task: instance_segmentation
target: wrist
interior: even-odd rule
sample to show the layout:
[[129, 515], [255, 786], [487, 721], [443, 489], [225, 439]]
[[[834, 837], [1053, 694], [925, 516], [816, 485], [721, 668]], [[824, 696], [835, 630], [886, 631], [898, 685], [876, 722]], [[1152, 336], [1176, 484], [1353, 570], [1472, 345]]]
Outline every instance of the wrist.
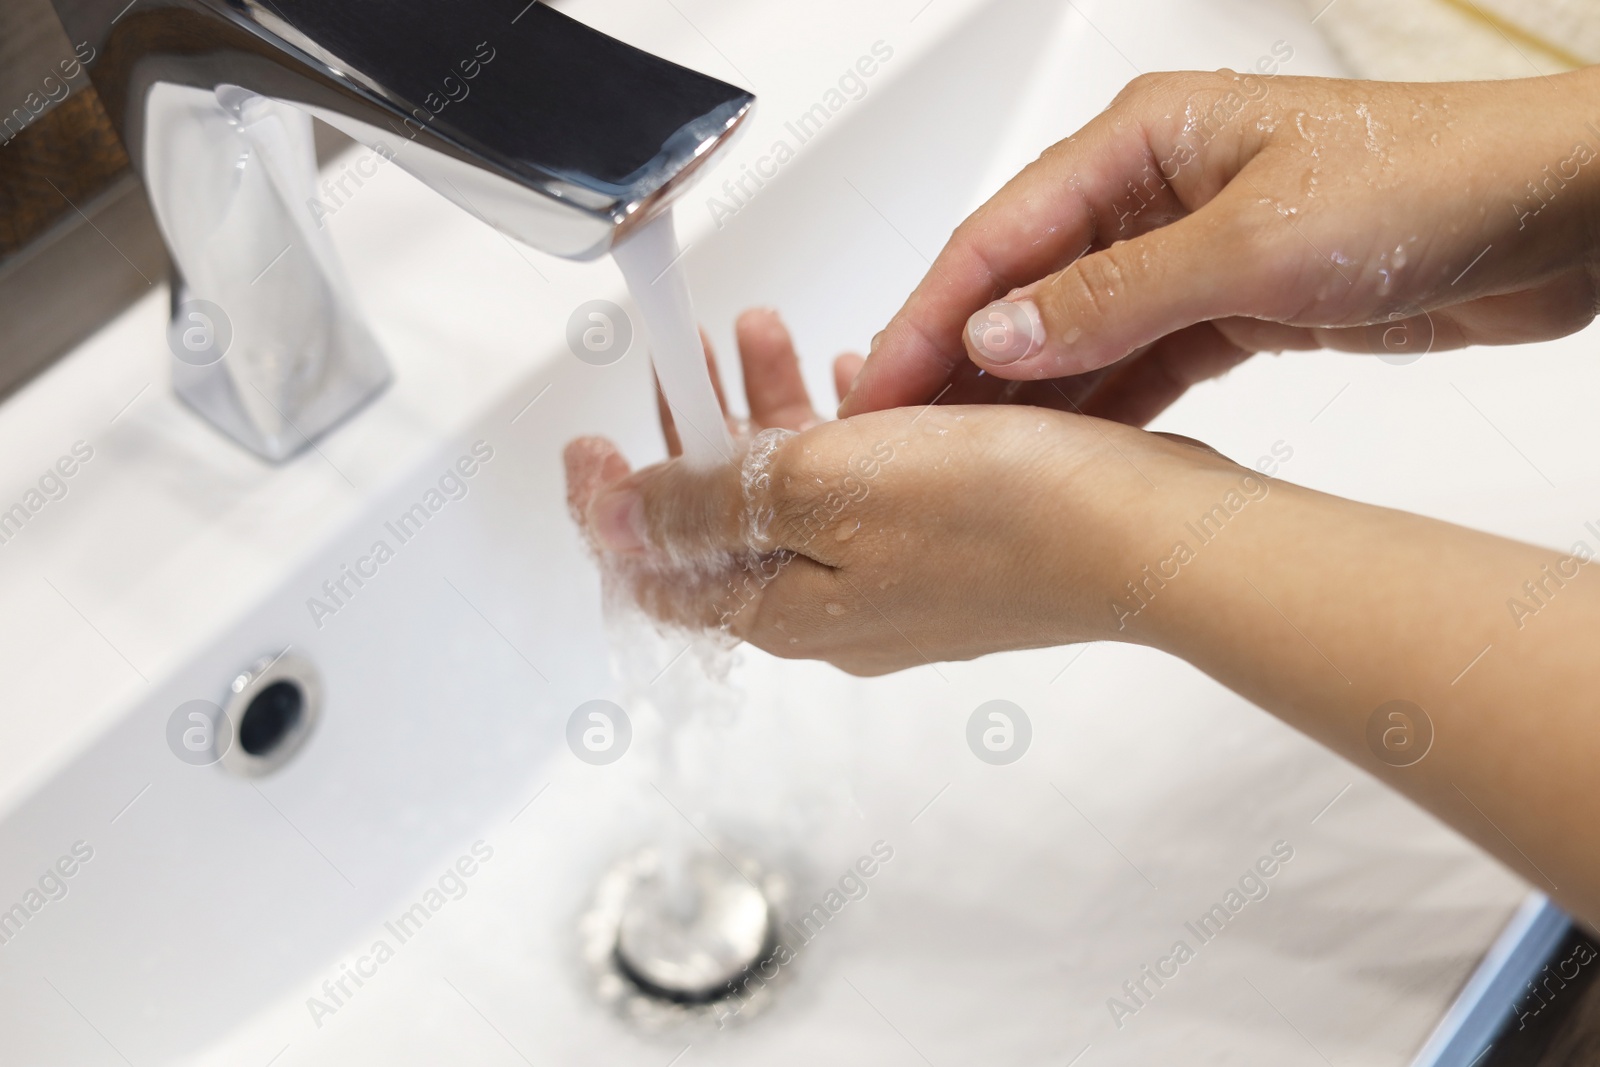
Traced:
[[1214, 457], [1194, 460], [1146, 542], [1146, 556], [1114, 590], [1114, 612], [1120, 630], [1134, 629], [1140, 641], [1175, 653], [1191, 630], [1215, 621], [1217, 601], [1199, 591], [1208, 579], [1231, 572], [1239, 556], [1238, 545], [1247, 529], [1260, 525], [1267, 510], [1279, 504], [1283, 496], [1295, 487], [1275, 482], [1260, 472]]
[[1258, 471], [1239, 465], [1206, 447], [1119, 425], [1079, 420], [1096, 431], [1095, 447], [1089, 450], [1081, 433], [1070, 451], [1081, 461], [1059, 481], [1060, 497], [1053, 508], [1048, 536], [1055, 542], [1044, 553], [1056, 563], [1052, 584], [1060, 643], [1106, 639], [1170, 649], [1196, 606], [1186, 590], [1197, 567], [1216, 567], [1222, 555], [1218, 548], [1237, 526], [1254, 518], [1283, 486]]

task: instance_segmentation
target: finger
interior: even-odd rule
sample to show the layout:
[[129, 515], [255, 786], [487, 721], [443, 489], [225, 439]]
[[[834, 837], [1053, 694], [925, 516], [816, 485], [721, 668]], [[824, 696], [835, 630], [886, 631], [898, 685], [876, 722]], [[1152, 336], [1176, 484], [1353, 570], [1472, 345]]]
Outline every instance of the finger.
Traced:
[[1234, 344], [1211, 323], [1202, 323], [1165, 337], [1144, 353], [1107, 368], [1110, 374], [1084, 405], [1085, 414], [1142, 428], [1197, 383], [1223, 375], [1253, 354]]
[[595, 498], [607, 486], [620, 480], [630, 472], [627, 462], [613, 443], [607, 439], [599, 437], [581, 437], [569, 443], [563, 453], [569, 510], [581, 528], [587, 529], [586, 517]]
[[785, 556], [774, 577], [763, 585], [760, 597], [728, 622], [730, 632], [773, 655], [784, 658], [824, 660], [858, 677], [889, 673], [926, 660], [915, 644], [881, 612], [875, 598], [868, 599], [845, 570], [829, 566], [804, 556]]
[[830, 658], [826, 652], [841, 644], [839, 620], [827, 612], [825, 605], [841, 597], [834, 569], [792, 552], [729, 557], [717, 567], [684, 572], [639, 566], [619, 568], [635, 602], [653, 618], [677, 625], [702, 629], [718, 627], [771, 653], [785, 658]]
[[758, 427], [777, 427], [798, 430], [816, 420], [800, 370], [799, 360], [790, 334], [775, 311], [764, 309], [750, 309], [741, 314], [736, 323], [736, 334], [751, 418]]
[[930, 404], [947, 405], [1014, 404], [1043, 407], [1077, 413], [1081, 412], [1081, 406], [1091, 395], [1111, 368], [1106, 368], [1062, 379], [1049, 379], [1038, 381], [1010, 381], [992, 376], [968, 361], [955, 369], [946, 383], [930, 400]]
[[632, 600], [652, 618], [665, 623], [700, 630], [723, 627], [736, 634], [739, 621], [755, 619], [769, 577], [779, 566], [781, 560], [754, 556], [729, 556], [716, 567], [681, 569], [653, 567], [643, 558], [625, 560], [620, 566], [614, 564], [607, 577], [625, 583]]
[[[1227, 129], [1196, 149], [1192, 143], [1194, 117], [1237, 88], [1235, 77], [1189, 73], [1144, 76], [1131, 83], [1110, 106], [1074, 136], [1052, 147], [958, 227], [924, 279], [878, 339], [862, 373], [841, 406], [840, 415], [928, 402], [963, 358], [962, 328], [971, 315], [998, 297], [1055, 272], [1091, 250], [1152, 231], [1199, 208], [1214, 197], [1255, 153]], [[1205, 165], [1182, 166], [1203, 155]], [[1245, 122], [1235, 107], [1233, 127]]]
[[731, 634], [781, 658], [821, 658], [818, 635], [837, 628], [837, 620], [827, 612], [825, 605], [836, 600], [841, 583], [835, 569], [802, 555], [786, 552], [751, 563], [740, 570], [738, 595], [720, 607], [719, 616]]
[[1534, 288], [1505, 294], [1483, 296], [1433, 315], [1441, 334], [1455, 332], [1444, 329], [1440, 320], [1447, 320], [1457, 326], [1462, 344], [1520, 344], [1566, 336], [1588, 326], [1596, 314], [1594, 283], [1586, 267], [1561, 274]]
[[1370, 326], [1312, 330], [1317, 343], [1339, 350], [1394, 355], [1458, 348], [1470, 345], [1503, 345], [1529, 343], [1566, 336], [1586, 327], [1596, 315], [1592, 284], [1585, 269], [1563, 273], [1533, 288], [1484, 296], [1451, 307], [1383, 321]]
[[712, 341], [702, 326], [699, 334], [713, 391], [720, 409], [726, 418], [728, 410], [719, 369]]
[[1019, 388], [1018, 383], [1009, 382], [989, 375], [968, 360], [953, 369], [938, 391], [918, 402], [918, 406], [925, 404], [963, 405], [989, 403], [1012, 403]]
[[678, 460], [670, 460], [627, 476], [594, 495], [582, 518], [601, 550], [620, 555], [650, 555], [679, 566], [696, 564], [748, 550], [749, 535], [740, 468], [727, 463], [702, 470]]
[[836, 395], [842, 403], [865, 362], [865, 358], [855, 353], [845, 353], [837, 357], [833, 365], [833, 372]]
[[[1454, 349], [1477, 344], [1513, 344], [1552, 339], [1580, 329], [1591, 312], [1583, 307], [1574, 316], [1569, 308], [1548, 319], [1514, 298], [1527, 298], [1527, 292], [1480, 298], [1467, 303], [1430, 312], [1398, 313], [1365, 325], [1345, 327], [1298, 326], [1247, 319], [1226, 319], [1213, 323], [1241, 348], [1275, 352], [1321, 348], [1358, 354], [1397, 357]], [[1513, 315], [1502, 320], [1496, 313], [1503, 308]]]
[[1211, 323], [1225, 338], [1240, 348], [1248, 351], [1281, 353], [1285, 351], [1317, 349], [1324, 346], [1312, 329], [1283, 323], [1244, 318], [1220, 318]]
[[[1016, 395], [1016, 403], [1030, 403], [1076, 414], [1085, 414], [1089, 406], [1112, 373], [1112, 368], [1103, 368], [1061, 379], [1051, 379], [1038, 383], [1009, 383], [1023, 387]], [[1038, 399], [1028, 399], [1036, 394]]]
[[892, 407], [926, 403], [941, 389], [952, 371], [966, 359], [961, 337], [966, 319], [995, 298], [1057, 270], [1093, 246], [1098, 205], [1114, 200], [1121, 176], [1138, 173], [1149, 158], [1144, 137], [1137, 125], [1113, 122], [1106, 113], [1022, 171], [956, 229], [927, 274], [878, 338], [863, 370], [839, 408], [840, 417]]
[[1225, 456], [1213, 446], [1207, 443], [1185, 435], [1161, 431], [1154, 431], [1152, 435], [1164, 438], [1173, 442], [1225, 460], [1238, 466], [1243, 466]]
[[[1224, 195], [1197, 213], [1162, 228], [1080, 258], [1061, 271], [973, 314], [963, 335], [973, 362], [997, 377], [1019, 380], [1066, 377], [1112, 364], [1145, 345], [1200, 322], [1222, 317], [1286, 318], [1295, 312], [1287, 304], [1293, 296], [1275, 262], [1276, 233], [1264, 231], [1237, 211], [1239, 195]], [[1230, 269], [1217, 268], [1226, 253]]]
[[[660, 386], [659, 377], [653, 375], [659, 420], [670, 458], [682, 455], [681, 440], [670, 407]], [[712, 342], [702, 327], [700, 336], [710, 379], [716, 399], [725, 419], [729, 415]]]
[[659, 421], [669, 457], [678, 458], [682, 453], [682, 445], [670, 407], [660, 386], [659, 379], [655, 378], [655, 393]]

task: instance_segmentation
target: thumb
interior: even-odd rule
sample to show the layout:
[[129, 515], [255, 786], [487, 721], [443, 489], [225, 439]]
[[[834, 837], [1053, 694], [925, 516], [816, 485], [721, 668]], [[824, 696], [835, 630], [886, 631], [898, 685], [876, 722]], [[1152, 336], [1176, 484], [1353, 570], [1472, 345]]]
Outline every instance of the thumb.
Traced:
[[975, 313], [966, 324], [963, 337], [969, 357], [980, 369], [1005, 380], [1033, 380], [1071, 376], [1104, 367], [1167, 335], [1195, 323], [1223, 317], [1257, 315], [1264, 299], [1262, 256], [1251, 249], [1250, 236], [1240, 232], [1214, 204], [1207, 209], [1140, 236], [1080, 258], [1059, 272], [1012, 292]]

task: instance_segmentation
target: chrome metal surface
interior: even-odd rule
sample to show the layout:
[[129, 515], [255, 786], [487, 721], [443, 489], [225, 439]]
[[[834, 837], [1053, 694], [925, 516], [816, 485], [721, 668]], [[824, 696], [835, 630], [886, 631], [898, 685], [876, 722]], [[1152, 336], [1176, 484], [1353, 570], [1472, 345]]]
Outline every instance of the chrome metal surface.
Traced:
[[649, 846], [616, 865], [600, 880], [592, 904], [579, 921], [583, 955], [597, 997], [635, 1025], [656, 1032], [712, 1023], [720, 1028], [758, 1016], [770, 1002], [776, 989], [787, 979], [794, 953], [780, 946], [779, 925], [791, 895], [789, 878], [725, 845], [718, 851], [690, 851], [676, 860], [665, 850]]
[[713, 1000], [725, 995], [735, 982], [762, 958], [771, 945], [773, 920], [767, 900], [759, 889], [724, 859], [711, 853], [691, 856], [675, 886], [661, 869], [637, 881], [625, 902], [618, 933], [616, 952], [622, 970], [644, 990], [667, 999], [693, 1003]]
[[54, 0], [71, 38], [94, 47], [91, 77], [146, 184], [180, 279], [174, 282], [174, 382], [183, 399], [227, 434], [264, 458], [279, 462], [300, 451], [383, 389], [388, 367], [353, 303], [319, 213], [307, 115], [321, 118], [396, 163], [477, 217], [542, 251], [577, 260], [599, 256], [633, 228], [659, 214], [740, 124], [754, 103], [751, 94], [617, 41], [539, 2], [523, 8], [476, 0], [440, 7], [422, 2], [253, 0]]
[[1551, 952], [1572, 929], [1572, 920], [1542, 893], [1531, 893], [1486, 955], [1428, 1041], [1412, 1062], [1412, 1067], [1477, 1067], [1485, 1061], [1503, 1027], [1516, 1017], [1516, 1005], [1528, 1001], [1536, 987], [1534, 983]]

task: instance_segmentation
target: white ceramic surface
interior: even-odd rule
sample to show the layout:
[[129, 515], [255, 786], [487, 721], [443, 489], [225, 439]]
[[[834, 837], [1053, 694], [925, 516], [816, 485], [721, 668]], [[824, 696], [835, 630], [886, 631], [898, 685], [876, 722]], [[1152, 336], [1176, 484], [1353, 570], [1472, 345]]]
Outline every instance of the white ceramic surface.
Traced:
[[[1103, 646], [1010, 655], [868, 681], [746, 652], [734, 673], [737, 713], [702, 716], [684, 744], [682, 777], [662, 777], [657, 711], [636, 701], [634, 749], [611, 767], [583, 765], [564, 747], [566, 717], [584, 700], [623, 695], [610, 671], [595, 576], [565, 513], [558, 449], [577, 433], [610, 433], [639, 461], [660, 455], [643, 351], [601, 369], [575, 360], [562, 340], [571, 311], [594, 297], [625, 301], [611, 264], [569, 265], [515, 246], [391, 167], [381, 167], [329, 220], [363, 309], [396, 369], [396, 385], [361, 415], [286, 467], [268, 468], [198, 423], [168, 392], [164, 292], [153, 293], [0, 409], [0, 508], [81, 440], [94, 455], [0, 552], [0, 908], [9, 907], [79, 840], [94, 854], [0, 951], [0, 1062], [22, 1064], [1069, 1064], [1404, 1064], [1524, 892], [1518, 880], [1402, 799], [1184, 665], [1143, 649]], [[702, 318], [725, 347], [739, 307], [778, 305], [793, 324], [820, 394], [835, 350], [864, 344], [915, 282], [953, 225], [1023, 163], [1092, 116], [1136, 70], [1251, 65], [1281, 39], [1295, 48], [1286, 74], [1337, 72], [1297, 8], [1252, 0], [772, 2], [589, 0], [564, 9], [636, 44], [754, 88], [762, 100], [749, 132], [679, 209]], [[1292, 449], [1283, 478], [1560, 546], [1581, 537], [1600, 469], [1577, 433], [1597, 384], [1591, 333], [1523, 350], [1432, 355], [1403, 368], [1329, 353], [1259, 359], [1188, 397], [1161, 421], [1249, 463], [1281, 443]], [[683, 819], [793, 872], [800, 900], [814, 901], [878, 840], [895, 856], [803, 953], [773, 1010], [729, 1031], [643, 1036], [593, 1003], [576, 960], [576, 920], [606, 866]], [[219, 699], [235, 670], [287, 646], [319, 665], [328, 698], [317, 733], [285, 770], [254, 783], [175, 760], [163, 738], [168, 715], [186, 699]], [[1279, 840], [1295, 849], [1264, 900], [1246, 909], [1120, 1029], [1106, 1005]], [[480, 440], [494, 457], [334, 615], [315, 623], [306, 604]], [[881, 40], [894, 55], [749, 204], [727, 218], [711, 201]], [[332, 1015], [315, 1019], [307, 1005], [479, 840], [493, 857]], [[994, 697], [1017, 701], [1033, 718], [1032, 749], [1012, 767], [986, 766], [965, 748], [967, 715]], [[662, 646], [657, 706], [693, 692], [694, 659]]]

